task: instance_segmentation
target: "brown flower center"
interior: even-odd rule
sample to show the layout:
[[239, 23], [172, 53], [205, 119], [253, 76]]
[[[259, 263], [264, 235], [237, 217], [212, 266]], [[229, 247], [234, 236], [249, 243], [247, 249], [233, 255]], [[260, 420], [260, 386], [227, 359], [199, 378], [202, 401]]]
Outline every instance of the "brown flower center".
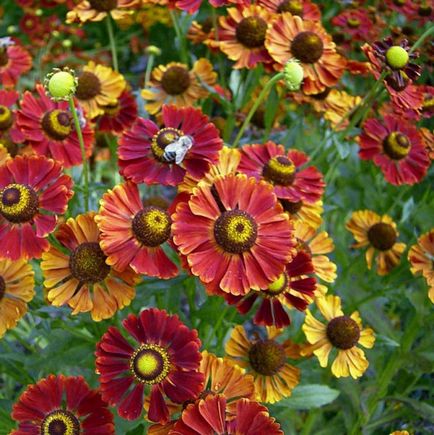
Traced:
[[0, 213], [4, 218], [13, 223], [22, 223], [30, 221], [37, 212], [39, 203], [37, 194], [30, 186], [19, 184], [10, 184], [0, 191]]
[[330, 93], [332, 88], [328, 87], [324, 89], [325, 90], [317, 94], [312, 95], [310, 96], [316, 100], [321, 100], [319, 101], [325, 100]]
[[418, 15], [422, 17], [428, 17], [431, 15], [432, 11], [432, 7], [431, 7], [426, 4], [427, 5], [423, 5], [419, 6], [418, 11]]
[[165, 71], [161, 80], [161, 84], [164, 90], [170, 95], [178, 95], [184, 93], [189, 87], [191, 82], [189, 73], [188, 69], [182, 66], [171, 66]]
[[155, 247], [160, 245], [169, 239], [171, 232], [171, 219], [168, 213], [162, 208], [155, 206], [147, 206], [136, 214], [132, 222], [132, 230], [136, 239], [144, 245], [150, 247]]
[[298, 16], [303, 17], [303, 6], [301, 1], [299, 0], [286, 0], [281, 2], [277, 9], [277, 12], [280, 13], [285, 12], [289, 12], [293, 15], [297, 15]]
[[116, 8], [117, 6], [117, 0], [89, 0], [91, 7], [96, 10], [100, 12], [107, 12], [112, 10]]
[[202, 30], [205, 34], [208, 34], [213, 28], [213, 21], [211, 17], [207, 17], [201, 24]]
[[160, 161], [165, 163], [169, 163], [164, 157], [165, 152], [164, 151], [167, 146], [172, 143], [178, 140], [178, 139], [185, 134], [180, 130], [173, 128], [163, 128], [156, 133], [152, 138], [151, 147], [152, 152], [155, 158]]
[[214, 225], [214, 235], [217, 243], [227, 252], [237, 254], [247, 251], [253, 246], [257, 238], [257, 224], [253, 218], [246, 212], [239, 210], [232, 210], [230, 211], [225, 211], [219, 216]]
[[76, 91], [76, 97], [80, 100], [90, 100], [100, 93], [101, 87], [101, 83], [99, 78], [95, 74], [91, 72], [86, 71], [82, 73], [78, 79], [78, 83]]
[[295, 178], [296, 170], [294, 163], [291, 160], [284, 156], [276, 156], [271, 158], [263, 168], [263, 175], [266, 180], [272, 183], [277, 185], [288, 186], [292, 184]]
[[1, 145], [6, 148], [7, 152], [9, 153], [11, 157], [15, 157], [18, 153], [18, 145], [12, 141], [8, 134], [6, 133], [0, 139], [0, 145]]
[[291, 43], [290, 49], [293, 56], [299, 60], [304, 63], [308, 63], [312, 64], [318, 61], [322, 57], [324, 47], [322, 39], [316, 33], [309, 31], [298, 33]]
[[170, 370], [171, 364], [168, 352], [161, 346], [154, 344], [144, 344], [135, 351], [130, 360], [130, 371], [138, 382], [150, 385], [162, 382], [167, 376]]
[[347, 23], [350, 28], [357, 28], [359, 27], [361, 23], [359, 22], [361, 21], [356, 18], [348, 18]]
[[13, 122], [13, 118], [11, 110], [7, 107], [3, 105], [0, 105], [0, 130], [4, 131], [8, 129], [12, 126]]
[[6, 290], [6, 284], [4, 279], [1, 275], [0, 277], [0, 301], [2, 300], [5, 294]]
[[341, 316], [334, 318], [328, 323], [326, 333], [328, 338], [334, 347], [345, 350], [351, 348], [357, 344], [360, 337], [360, 329], [356, 321], [351, 318], [347, 316]]
[[285, 211], [292, 215], [294, 215], [298, 213], [301, 209], [303, 205], [303, 201], [293, 202], [288, 201], [290, 200], [283, 199], [279, 199], [279, 200], [283, 207]]
[[61, 141], [70, 135], [72, 128], [72, 119], [70, 113], [68, 112], [55, 109], [45, 113], [41, 121], [41, 125], [46, 134], [52, 139]]
[[83, 283], [91, 283], [91, 284], [102, 281], [106, 278], [110, 271], [110, 266], [106, 264], [106, 257], [97, 242], [86, 242], [79, 244], [70, 257], [69, 265], [72, 275], [78, 280]]
[[267, 29], [267, 23], [261, 18], [252, 16], [250, 17], [243, 18], [236, 28], [236, 37], [239, 42], [248, 48], [255, 48], [263, 46]]
[[395, 243], [397, 238], [397, 234], [395, 230], [392, 225], [383, 222], [379, 222], [370, 227], [367, 234], [370, 244], [375, 248], [381, 251], [386, 251], [392, 248]]
[[5, 46], [4, 48], [0, 48], [0, 68], [8, 64], [9, 60], [9, 58], [7, 53], [7, 49]]
[[257, 373], [268, 376], [272, 376], [278, 372], [284, 365], [286, 361], [286, 355], [283, 346], [273, 340], [268, 339], [266, 340], [261, 340], [255, 343], [250, 349], [248, 355], [251, 366]]
[[408, 137], [400, 132], [394, 131], [385, 138], [383, 142], [383, 149], [385, 153], [389, 157], [394, 160], [400, 160], [406, 157], [410, 151], [411, 147], [411, 144]]
[[406, 0], [393, 0], [393, 3], [397, 6], [404, 6], [406, 4]]
[[58, 409], [53, 411], [46, 415], [41, 425], [41, 435], [79, 435], [81, 432], [80, 423], [77, 417], [72, 413], [68, 411], [62, 409]]

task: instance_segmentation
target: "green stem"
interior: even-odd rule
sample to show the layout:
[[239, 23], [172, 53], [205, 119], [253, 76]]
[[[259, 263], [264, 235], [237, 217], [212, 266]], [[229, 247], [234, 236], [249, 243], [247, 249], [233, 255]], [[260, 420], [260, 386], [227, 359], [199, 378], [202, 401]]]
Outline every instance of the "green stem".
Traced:
[[431, 33], [434, 33], [434, 25], [430, 27], [419, 37], [419, 38], [411, 48], [409, 52], [411, 53], [418, 48]]
[[83, 166], [84, 190], [84, 207], [86, 212], [89, 211], [89, 175], [88, 162], [86, 156], [84, 141], [81, 129], [79, 120], [72, 95], [69, 100], [70, 110], [74, 119], [74, 123], [77, 134], [79, 141], [82, 157]]
[[155, 56], [154, 54], [149, 54], [146, 67], [145, 76], [145, 80], [144, 84], [145, 88], [148, 88], [149, 86], [152, 70], [154, 64]]
[[211, 331], [206, 339], [203, 344], [203, 349], [207, 349], [213, 337], [213, 333], [214, 333], [218, 330], [222, 323], [224, 318], [226, 315], [230, 307], [227, 304], [223, 310], [222, 310], [220, 315]]
[[262, 90], [255, 102], [251, 108], [240, 129], [232, 146], [234, 148], [238, 147], [239, 142], [242, 137], [254, 114], [262, 102], [268, 94], [273, 86], [280, 80], [284, 77], [284, 73], [278, 73], [268, 81]]
[[[223, 88], [227, 88], [224, 59], [221, 54], [222, 53], [218, 53], [217, 55], [219, 66], [220, 78]], [[215, 41], [219, 42], [218, 25], [218, 19], [216, 11], [216, 8], [212, 7], [212, 22], [213, 24]]]
[[177, 16], [173, 10], [169, 10], [169, 13], [171, 17], [179, 44], [181, 62], [187, 65], [188, 65], [188, 58], [186, 50], [185, 42], [185, 38], [184, 38], [178, 21]]
[[116, 44], [114, 36], [112, 21], [110, 14], [108, 14], [106, 18], [106, 21], [107, 29], [109, 37], [112, 56], [112, 60], [114, 69], [116, 71], [118, 71], [118, 60], [117, 55]]

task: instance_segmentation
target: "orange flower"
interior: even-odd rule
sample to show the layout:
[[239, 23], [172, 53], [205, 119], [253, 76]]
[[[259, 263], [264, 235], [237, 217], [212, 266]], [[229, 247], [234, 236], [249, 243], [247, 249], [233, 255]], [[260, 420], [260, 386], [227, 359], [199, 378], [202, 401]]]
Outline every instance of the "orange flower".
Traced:
[[282, 69], [289, 60], [296, 58], [301, 62], [304, 72], [303, 92], [307, 94], [317, 94], [336, 84], [343, 73], [346, 65], [345, 59], [336, 53], [335, 44], [319, 22], [311, 21], [306, 21], [289, 13], [283, 13], [273, 24], [266, 34], [265, 46], [273, 59], [279, 64], [278, 68]]

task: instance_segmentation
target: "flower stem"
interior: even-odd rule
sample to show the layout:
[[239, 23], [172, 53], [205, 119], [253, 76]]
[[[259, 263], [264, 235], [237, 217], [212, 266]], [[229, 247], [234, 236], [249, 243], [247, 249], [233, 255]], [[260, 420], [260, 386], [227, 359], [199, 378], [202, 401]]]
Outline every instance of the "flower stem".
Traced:
[[251, 108], [240, 129], [236, 137], [232, 146], [234, 148], [238, 147], [239, 142], [243, 135], [245, 130], [250, 122], [254, 114], [262, 102], [268, 94], [273, 86], [280, 80], [283, 79], [284, 75], [283, 73], [278, 73], [268, 81], [262, 90], [255, 102]]
[[118, 71], [118, 60], [117, 55], [116, 44], [114, 36], [112, 21], [111, 16], [108, 14], [106, 18], [107, 31], [108, 31], [109, 38], [112, 56], [113, 67], [115, 71]]
[[89, 211], [89, 175], [88, 162], [86, 156], [84, 141], [79, 120], [77, 112], [74, 103], [72, 95], [69, 100], [70, 110], [74, 119], [74, 123], [77, 134], [79, 141], [82, 157], [84, 185], [84, 207], [86, 212]]
[[427, 29], [419, 38], [411, 48], [409, 51], [411, 53], [418, 48], [431, 33], [434, 33], [434, 25], [433, 25]]
[[144, 87], [147, 88], [149, 87], [150, 80], [153, 66], [154, 65], [155, 55], [151, 53], [152, 54], [149, 54], [146, 67], [145, 76]]
[[179, 44], [181, 62], [187, 65], [188, 65], [188, 58], [186, 50], [185, 41], [184, 35], [182, 33], [179, 24], [177, 16], [173, 10], [169, 10], [169, 13], [171, 17]]

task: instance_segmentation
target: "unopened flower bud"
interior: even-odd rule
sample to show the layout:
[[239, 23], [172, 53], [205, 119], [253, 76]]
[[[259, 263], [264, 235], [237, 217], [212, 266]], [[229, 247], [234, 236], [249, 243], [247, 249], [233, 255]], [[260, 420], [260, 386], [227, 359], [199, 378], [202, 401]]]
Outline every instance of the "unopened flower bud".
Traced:
[[62, 70], [55, 68], [52, 72], [47, 75], [44, 81], [44, 85], [46, 90], [51, 98], [56, 101], [59, 100], [68, 100], [75, 93], [77, 85], [77, 79], [74, 74], [74, 71], [68, 68]]
[[284, 68], [284, 78], [286, 85], [290, 91], [295, 91], [299, 90], [304, 78], [304, 72], [302, 67], [298, 61], [294, 60], [289, 60], [286, 64]]
[[386, 55], [386, 59], [387, 63], [391, 68], [396, 69], [400, 69], [406, 66], [409, 60], [409, 55], [407, 51], [403, 48], [399, 46], [392, 46], [387, 50]]

